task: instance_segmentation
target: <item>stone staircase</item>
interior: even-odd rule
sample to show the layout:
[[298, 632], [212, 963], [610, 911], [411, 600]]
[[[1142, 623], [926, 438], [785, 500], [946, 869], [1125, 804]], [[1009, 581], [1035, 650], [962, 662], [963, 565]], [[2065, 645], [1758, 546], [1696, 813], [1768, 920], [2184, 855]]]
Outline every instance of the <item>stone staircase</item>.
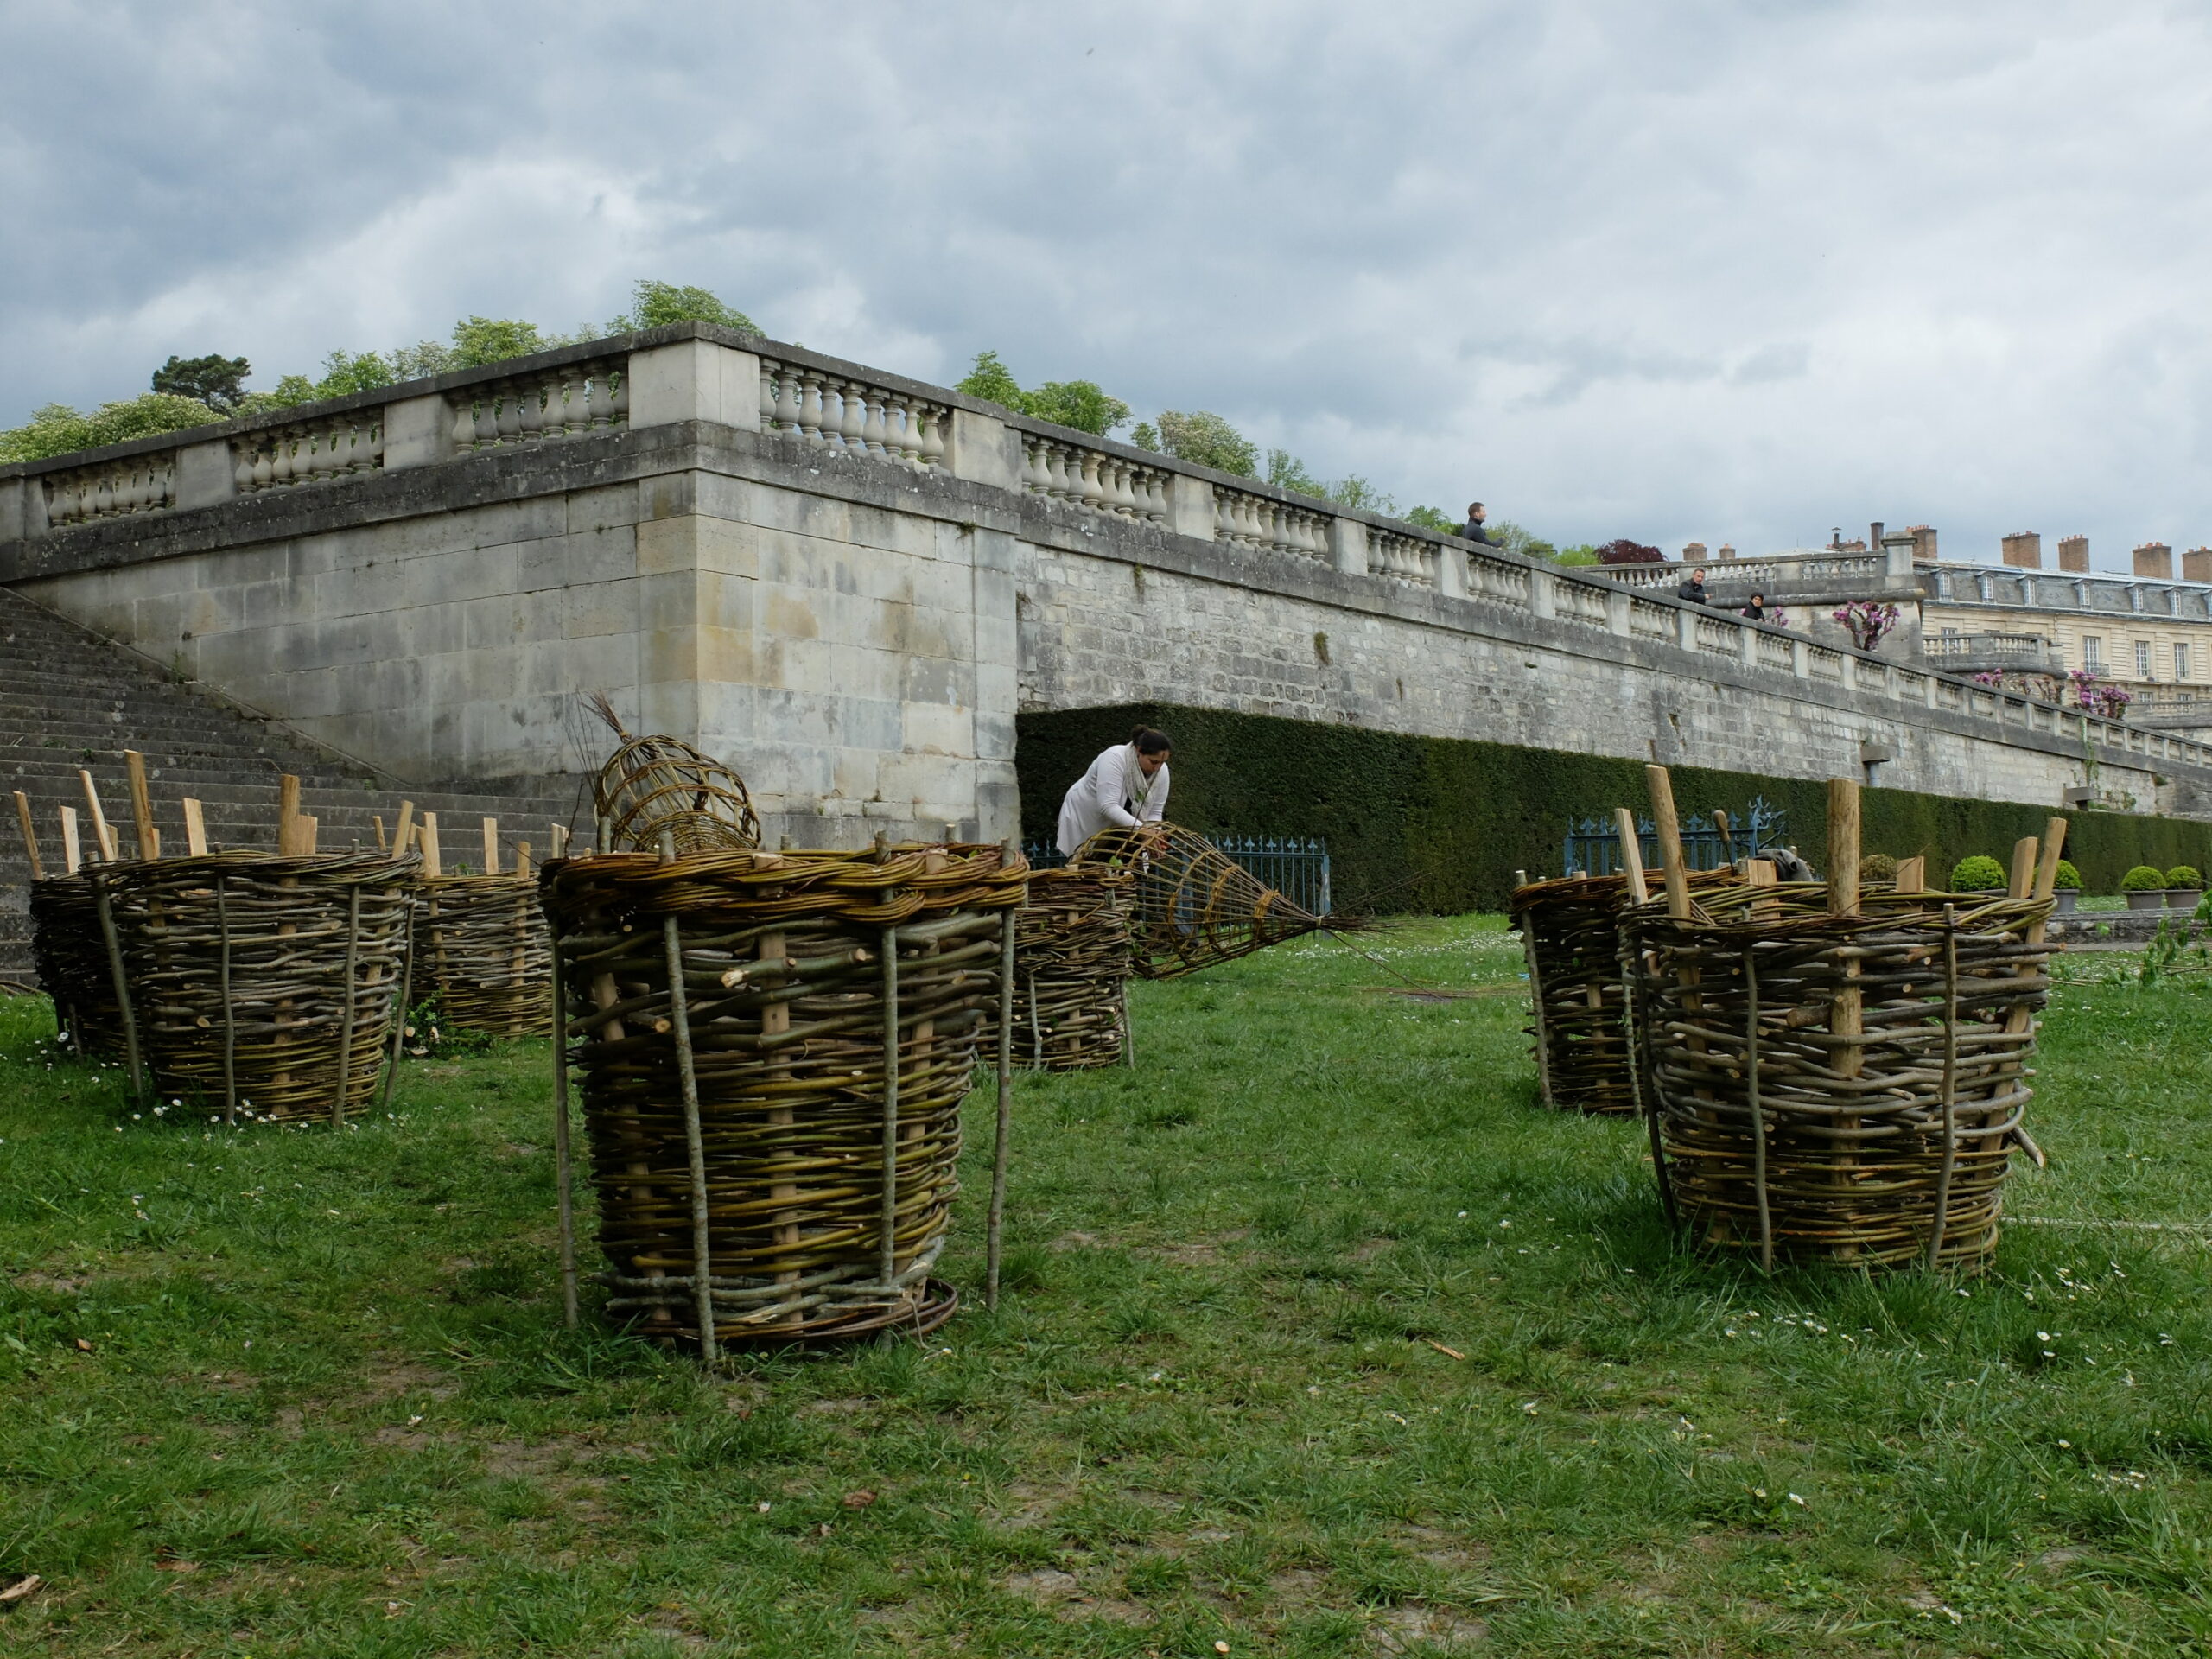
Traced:
[[320, 747], [278, 722], [243, 711], [194, 684], [176, 683], [154, 663], [0, 587], [0, 982], [31, 982], [26, 855], [17, 827], [11, 791], [29, 796], [46, 869], [62, 868], [59, 806], [78, 809], [82, 843], [89, 855], [93, 844], [78, 770], [90, 770], [124, 857], [135, 852], [124, 750], [144, 754], [164, 855], [182, 852], [187, 842], [180, 801], [188, 795], [201, 801], [211, 844], [274, 849], [280, 775], [291, 772], [302, 780], [302, 810], [317, 817], [320, 851], [376, 847], [373, 814], [392, 827], [403, 798], [438, 815], [445, 864], [481, 865], [481, 817], [499, 817], [505, 849], [528, 840], [538, 859], [547, 855], [551, 823], [566, 823], [581, 842], [590, 840], [589, 793], [462, 792], [410, 787]]

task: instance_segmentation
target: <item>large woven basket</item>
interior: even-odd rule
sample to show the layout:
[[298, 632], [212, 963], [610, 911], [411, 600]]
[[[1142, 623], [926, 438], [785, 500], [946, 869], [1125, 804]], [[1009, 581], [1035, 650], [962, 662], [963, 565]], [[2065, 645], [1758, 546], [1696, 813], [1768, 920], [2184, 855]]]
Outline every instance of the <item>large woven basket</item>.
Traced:
[[435, 992], [442, 1018], [456, 1027], [508, 1038], [545, 1035], [550, 1031], [551, 950], [535, 877], [518, 874], [427, 877], [421, 880], [416, 917], [414, 995]]
[[1133, 877], [1104, 866], [1077, 864], [1033, 873], [1018, 930], [1013, 1040], [1015, 1057], [1031, 1066], [1052, 1071], [1071, 1071], [1113, 1065], [1124, 1058], [1127, 1036], [1126, 984], [1131, 970], [1128, 899]]
[[230, 1119], [324, 1119], [338, 1124], [371, 1107], [383, 1079], [406, 969], [410, 893], [421, 861], [373, 853], [286, 858], [239, 851], [135, 862], [101, 870], [95, 878], [107, 888], [125, 971], [129, 1019], [156, 1092]]
[[567, 1061], [579, 1079], [598, 1206], [607, 1310], [649, 1333], [698, 1341], [703, 1349], [833, 1341], [890, 1327], [927, 1330], [950, 1315], [956, 1299], [931, 1276], [948, 1233], [961, 1142], [959, 1118], [988, 1012], [998, 1008], [1012, 911], [1022, 903], [1027, 868], [995, 846], [950, 845], [872, 853], [713, 851], [661, 861], [645, 854], [607, 854], [549, 862], [541, 877], [561, 982]]
[[1164, 822], [1134, 830], [1109, 829], [1092, 836], [1077, 852], [1076, 862], [1106, 866], [1131, 876], [1131, 971], [1149, 980], [1175, 977], [1241, 957], [1320, 928], [1325, 923], [1264, 884], [1201, 836]]
[[[1524, 884], [1510, 894], [1511, 923], [1522, 933], [1531, 985], [1532, 1027], [1540, 1092], [1547, 1106], [1597, 1115], [1632, 1116], [1638, 1109], [1627, 1017], [1618, 923], [1631, 901], [1629, 878], [1624, 874], [1555, 878]], [[1732, 872], [1700, 872], [1688, 878], [1694, 890], [1703, 892], [1731, 881]]]
[[1646, 1094], [1670, 1208], [1694, 1242], [1718, 1249], [1859, 1267], [1913, 1264], [1976, 1269], [1993, 1254], [2012, 1146], [2021, 1138], [2037, 1013], [2047, 999], [2049, 947], [2040, 941], [2048, 900], [1932, 893], [1866, 892], [1855, 915], [1831, 915], [1825, 886], [1807, 884], [1700, 893], [1693, 916], [1675, 920], [1656, 899], [1624, 918]]
[[80, 874], [47, 877], [32, 882], [29, 897], [34, 966], [38, 980], [54, 1001], [60, 1024], [79, 1053], [111, 1057], [122, 1054], [126, 1047], [114, 979], [91, 881]]

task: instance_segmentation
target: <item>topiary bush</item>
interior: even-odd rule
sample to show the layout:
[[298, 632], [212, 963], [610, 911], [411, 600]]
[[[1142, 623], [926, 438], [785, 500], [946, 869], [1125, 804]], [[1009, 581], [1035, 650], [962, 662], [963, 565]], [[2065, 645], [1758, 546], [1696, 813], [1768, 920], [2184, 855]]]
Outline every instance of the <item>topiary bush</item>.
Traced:
[[2005, 869], [1993, 856], [1976, 855], [1962, 859], [1954, 867], [1949, 883], [1950, 890], [1956, 893], [2002, 890], [2007, 884]]
[[2126, 872], [2119, 885], [2122, 893], [2156, 891], [2163, 890], [2168, 884], [2164, 873], [2152, 866], [2138, 865]]
[[1883, 886], [1894, 887], [1898, 861], [1888, 854], [1875, 853], [1864, 855], [1859, 863], [1859, 878], [1862, 887]]
[[2166, 872], [2165, 885], [2169, 889], [2202, 889], [2205, 884], [2203, 875], [2196, 868], [2181, 864]]
[[2062, 858], [2057, 863], [2054, 880], [2054, 888], [2058, 889], [2079, 890], [2082, 887], [2082, 882], [2078, 870], [2070, 861]]

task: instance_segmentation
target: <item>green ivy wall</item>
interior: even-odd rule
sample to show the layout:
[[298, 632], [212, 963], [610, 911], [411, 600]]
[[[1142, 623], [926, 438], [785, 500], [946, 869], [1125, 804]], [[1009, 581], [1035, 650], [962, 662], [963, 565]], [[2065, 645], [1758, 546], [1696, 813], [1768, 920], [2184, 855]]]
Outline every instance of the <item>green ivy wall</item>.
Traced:
[[[1326, 836], [1338, 907], [1348, 912], [1501, 910], [1516, 869], [1555, 875], [1567, 823], [1626, 804], [1643, 814], [1649, 804], [1641, 762], [1154, 703], [1020, 715], [1016, 754], [1026, 836], [1051, 838], [1063, 792], [1097, 753], [1141, 722], [1166, 730], [1175, 743], [1170, 817], [1200, 832]], [[1959, 857], [1985, 852], [2007, 862], [2015, 840], [2043, 831], [2049, 809], [1874, 788], [1863, 796], [1865, 850], [1927, 858], [1931, 880], [1942, 880]], [[2122, 872], [2137, 864], [2212, 868], [2212, 823], [2134, 815], [2075, 813], [2068, 851], [2090, 892], [2114, 893]], [[1682, 812], [1740, 811], [1755, 794], [1788, 810], [1791, 840], [1817, 868], [1826, 864], [1824, 784], [1681, 766], [1672, 772], [1676, 800]]]

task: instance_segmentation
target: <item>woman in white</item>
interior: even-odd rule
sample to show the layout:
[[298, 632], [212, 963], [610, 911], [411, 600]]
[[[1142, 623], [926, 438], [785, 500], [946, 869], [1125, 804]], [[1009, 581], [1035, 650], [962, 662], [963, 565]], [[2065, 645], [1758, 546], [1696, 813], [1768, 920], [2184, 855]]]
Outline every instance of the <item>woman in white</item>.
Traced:
[[1057, 840], [1060, 852], [1072, 857], [1090, 838], [1109, 827], [1134, 828], [1162, 822], [1170, 786], [1170, 741], [1165, 734], [1140, 725], [1128, 742], [1103, 751], [1065, 794], [1059, 814]]

